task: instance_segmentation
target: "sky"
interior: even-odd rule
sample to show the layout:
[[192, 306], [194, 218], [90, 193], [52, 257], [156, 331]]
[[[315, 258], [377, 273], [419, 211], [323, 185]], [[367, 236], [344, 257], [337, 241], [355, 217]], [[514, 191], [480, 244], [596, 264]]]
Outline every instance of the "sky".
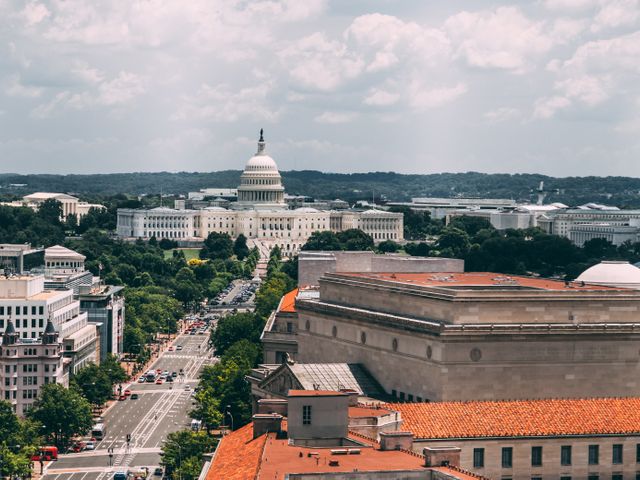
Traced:
[[241, 168], [255, 152], [259, 129], [264, 127], [267, 150], [282, 170], [314, 169], [329, 172], [397, 171], [401, 173], [478, 172], [539, 173], [557, 176], [613, 175], [640, 176], [640, 0], [530, 0], [526, 1], [324, 0], [58, 0], [46, 1], [0, 0], [0, 172], [29, 173], [100, 173], [146, 171], [211, 171]]

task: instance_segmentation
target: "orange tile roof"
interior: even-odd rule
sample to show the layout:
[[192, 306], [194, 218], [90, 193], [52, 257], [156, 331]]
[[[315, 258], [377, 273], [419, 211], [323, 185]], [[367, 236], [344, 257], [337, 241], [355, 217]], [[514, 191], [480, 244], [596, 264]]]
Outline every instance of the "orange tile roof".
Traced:
[[207, 474], [206, 480], [246, 480], [255, 478], [258, 471], [263, 450], [266, 442], [267, 436], [263, 435], [253, 440], [253, 424], [248, 424], [222, 438], [221, 442], [218, 446], [210, 468]]
[[348, 408], [348, 414], [349, 418], [366, 417], [380, 417], [394, 413], [391, 409], [383, 408], [376, 408], [360, 406], [353, 406]]
[[[376, 443], [359, 436], [352, 438], [365, 445], [361, 447], [336, 447], [337, 449], [354, 448], [359, 448], [360, 454], [338, 455], [333, 455], [330, 448], [323, 448], [301, 447], [289, 445], [287, 439], [276, 439], [274, 434], [268, 434], [269, 438], [266, 444], [259, 471], [259, 478], [264, 479], [283, 480], [288, 473], [303, 473], [352, 472], [356, 469], [361, 472], [372, 471], [380, 471], [425, 470], [423, 456], [405, 451], [380, 451]], [[330, 465], [330, 461], [337, 461], [338, 465]]]
[[295, 300], [299, 290], [300, 289], [296, 288], [295, 289], [287, 293], [282, 297], [279, 308], [279, 312], [292, 313], [296, 312], [295, 304]]
[[557, 399], [535, 400], [491, 401], [412, 403], [398, 403], [386, 404], [386, 407], [400, 412], [403, 419], [402, 429], [413, 432], [416, 438], [431, 439], [452, 438], [553, 436], [625, 434], [640, 434], [640, 397], [624, 398]]
[[488, 272], [480, 272], [452, 273], [448, 272], [428, 273], [398, 273], [389, 272], [385, 273], [343, 273], [343, 275], [397, 282], [414, 285], [441, 287], [477, 287], [482, 286], [491, 287], [510, 286], [508, 287], [518, 286], [550, 291], [576, 291], [585, 290], [589, 291], [612, 290], [627, 290], [622, 288], [582, 284], [578, 282], [570, 282], [567, 286], [564, 281], [543, 278], [519, 276]]
[[341, 392], [328, 390], [289, 390], [288, 396], [297, 397], [325, 396], [346, 396], [347, 394]]
[[458, 467], [450, 466], [446, 466], [444, 467], [431, 467], [431, 470], [441, 472], [451, 476], [458, 480], [487, 480], [486, 477], [464, 470]]
[[[412, 452], [400, 451], [380, 451], [376, 442], [359, 435], [351, 439], [364, 445], [360, 447], [335, 447], [339, 449], [350, 448], [360, 448], [360, 454], [333, 455], [330, 448], [301, 447], [289, 445], [287, 438], [279, 438], [275, 433], [267, 433], [252, 441], [252, 422], [223, 438], [219, 445], [205, 480], [249, 480], [257, 478], [275, 480], [283, 480], [288, 473], [315, 473], [334, 472], [371, 471], [381, 470], [390, 471], [413, 470], [425, 470], [423, 456]], [[339, 465], [329, 465], [331, 460], [336, 460]]]

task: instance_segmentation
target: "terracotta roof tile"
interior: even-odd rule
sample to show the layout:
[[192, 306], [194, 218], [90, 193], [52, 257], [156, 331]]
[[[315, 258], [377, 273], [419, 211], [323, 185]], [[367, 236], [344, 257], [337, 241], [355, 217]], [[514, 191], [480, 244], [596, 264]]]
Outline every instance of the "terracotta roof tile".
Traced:
[[441, 438], [462, 438], [540, 436], [595, 435], [640, 433], [640, 397], [626, 398], [556, 399], [501, 401], [440, 402], [426, 403], [398, 403], [386, 404], [386, 407], [400, 412], [403, 419], [402, 429], [414, 432], [415, 437], [424, 439]]
[[279, 311], [287, 313], [295, 313], [296, 311], [295, 304], [295, 300], [299, 290], [300, 289], [296, 288], [295, 289], [285, 294], [282, 298], [280, 305]]
[[224, 437], [218, 446], [210, 468], [207, 474], [206, 480], [246, 480], [255, 478], [259, 467], [262, 454], [267, 438], [266, 434], [253, 440], [253, 424], [248, 424]]

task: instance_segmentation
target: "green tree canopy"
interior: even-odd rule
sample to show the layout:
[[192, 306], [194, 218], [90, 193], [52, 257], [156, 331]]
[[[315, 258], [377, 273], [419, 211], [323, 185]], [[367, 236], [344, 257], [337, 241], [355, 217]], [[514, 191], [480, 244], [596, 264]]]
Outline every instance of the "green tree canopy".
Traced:
[[59, 384], [47, 384], [41, 387], [40, 394], [27, 414], [29, 418], [41, 424], [46, 435], [51, 438], [56, 446], [62, 450], [66, 448], [74, 436], [87, 434], [92, 426], [91, 406], [87, 400], [74, 389], [68, 389]]
[[174, 479], [180, 478], [183, 480], [196, 480], [199, 476], [204, 462], [202, 458], [203, 454], [214, 450], [216, 440], [205, 432], [196, 432], [186, 429], [175, 432], [169, 434], [162, 447], [162, 459], [161, 464], [165, 467], [167, 475]]
[[233, 248], [233, 252], [239, 260], [244, 260], [249, 254], [249, 249], [247, 245], [247, 238], [243, 234], [239, 234], [234, 242]]
[[204, 242], [203, 248], [201, 249], [199, 254], [201, 259], [226, 259], [231, 257], [233, 253], [233, 243], [230, 236], [224, 233], [211, 232]]

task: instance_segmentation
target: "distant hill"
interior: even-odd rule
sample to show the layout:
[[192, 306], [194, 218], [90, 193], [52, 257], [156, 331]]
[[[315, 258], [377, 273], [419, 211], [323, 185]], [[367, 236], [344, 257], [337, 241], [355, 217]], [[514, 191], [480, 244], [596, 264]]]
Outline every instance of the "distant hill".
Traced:
[[[475, 172], [410, 175], [385, 172], [342, 174], [306, 170], [281, 172], [287, 193], [308, 195], [312, 197], [330, 199], [338, 198], [351, 202], [362, 199], [380, 198], [380, 194], [393, 201], [407, 201], [412, 197], [429, 196], [442, 197], [469, 196], [536, 201], [535, 190], [542, 180], [549, 193], [545, 203], [562, 202], [571, 205], [577, 205], [588, 202], [596, 202], [625, 207], [640, 207], [640, 178], [622, 177], [575, 177], [557, 178], [536, 174], [488, 174]], [[218, 172], [177, 172], [98, 174], [88, 175], [0, 174], [0, 193], [2, 197], [19, 196], [36, 191], [55, 191], [71, 193], [84, 197], [108, 196], [120, 193], [133, 194], [148, 194], [152, 193], [181, 194], [207, 187], [223, 187], [232, 188], [238, 186], [241, 170], [226, 170]]]

